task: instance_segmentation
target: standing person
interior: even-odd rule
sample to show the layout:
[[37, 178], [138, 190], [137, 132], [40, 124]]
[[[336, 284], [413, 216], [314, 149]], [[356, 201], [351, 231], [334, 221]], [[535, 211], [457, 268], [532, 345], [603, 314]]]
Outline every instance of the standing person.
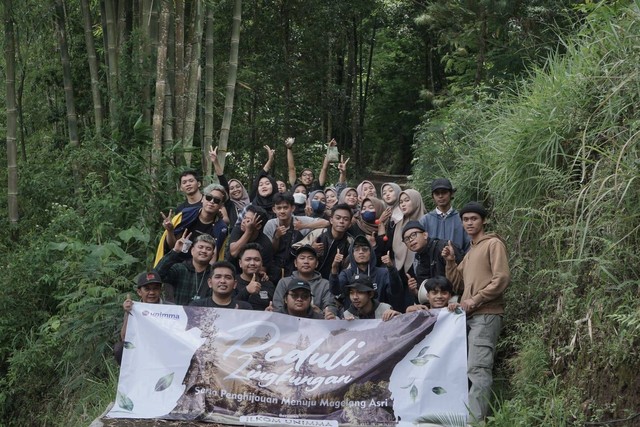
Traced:
[[186, 260], [181, 257], [184, 242], [190, 238], [185, 229], [182, 237], [176, 241], [174, 248], [165, 255], [155, 267], [163, 282], [167, 284], [167, 292], [169, 299], [179, 305], [187, 305], [193, 300], [209, 298], [209, 291], [206, 282], [210, 272], [210, 264], [215, 255], [215, 240], [209, 235], [204, 234], [197, 237], [190, 250], [191, 258]]
[[442, 254], [446, 261], [446, 276], [452, 283], [456, 292], [462, 292], [462, 296], [459, 304], [450, 304], [449, 309], [460, 307], [466, 312], [467, 320], [468, 364], [468, 377], [471, 384], [469, 392], [469, 409], [471, 417], [476, 421], [483, 421], [487, 416], [491, 394], [492, 374], [497, 341], [502, 324], [502, 319], [504, 312], [504, 292], [510, 281], [510, 273], [506, 248], [501, 237], [493, 233], [485, 233], [487, 211], [479, 202], [470, 202], [459, 211], [466, 231], [471, 239], [471, 248], [460, 264], [456, 264], [453, 244], [451, 242], [443, 249]]
[[[311, 245], [315, 250], [319, 256], [318, 270], [323, 278], [328, 280], [332, 270], [332, 266], [335, 257], [338, 251], [343, 254], [347, 254], [350, 246], [353, 242], [353, 238], [348, 230], [352, 220], [352, 212], [348, 205], [344, 204], [339, 204], [334, 206], [330, 220], [330, 225], [322, 231]], [[345, 259], [342, 266], [347, 267], [347, 260]]]
[[[419, 221], [410, 221], [403, 227], [403, 241], [410, 251], [414, 253], [413, 271], [414, 275], [409, 281], [409, 287], [416, 298], [418, 294], [418, 286], [426, 280], [436, 276], [444, 276], [446, 263], [441, 254], [448, 242], [438, 239], [432, 239], [423, 227]], [[456, 262], [462, 261], [462, 255], [455, 245], [454, 250]]]
[[319, 218], [328, 219], [329, 217], [326, 210], [327, 206], [327, 199], [324, 191], [317, 190], [310, 193], [308, 198], [307, 203], [305, 210], [306, 215], [313, 218]]
[[362, 200], [360, 214], [353, 220], [349, 231], [353, 236], [360, 235], [368, 236], [374, 243], [380, 227], [380, 219], [385, 209], [384, 202], [372, 196], [367, 196]]
[[399, 196], [402, 191], [400, 186], [393, 182], [382, 183], [381, 189], [382, 199], [386, 205], [385, 213], [381, 221], [385, 220], [389, 218], [395, 223], [401, 221], [403, 216], [402, 212], [399, 207]]
[[212, 292], [210, 298], [204, 298], [192, 301], [189, 305], [193, 306], [217, 308], [224, 308], [248, 310], [252, 310], [252, 306], [248, 302], [237, 300], [234, 296], [236, 285], [236, 271], [232, 264], [226, 261], [221, 261], [214, 263], [211, 267], [211, 273], [207, 283]]
[[[290, 137], [285, 140], [285, 143], [287, 153], [288, 175], [289, 183], [292, 189], [298, 184], [302, 184], [307, 188], [307, 192], [317, 190], [323, 190], [326, 181], [329, 162], [327, 155], [325, 154], [318, 180], [316, 182], [314, 172], [309, 168], [303, 168], [299, 177], [296, 174], [295, 160], [294, 158], [293, 147], [295, 139]], [[329, 143], [329, 146], [336, 146], [337, 144], [336, 140], [332, 139]]]
[[366, 198], [373, 197], [377, 198], [377, 191], [374, 185], [371, 181], [367, 180], [363, 180], [356, 188], [356, 189], [360, 203]]
[[[163, 226], [165, 229], [158, 246], [154, 266], [159, 262], [167, 251], [174, 246], [179, 237], [187, 230], [188, 234], [192, 235], [194, 239], [201, 234], [208, 234], [214, 238], [216, 242], [216, 253], [220, 253], [221, 248], [227, 236], [228, 226], [224, 221], [220, 210], [227, 198], [226, 190], [220, 184], [211, 184], [204, 189], [203, 204], [201, 208], [189, 208], [174, 216], [171, 209], [167, 217], [162, 212], [163, 220]], [[182, 259], [189, 258], [190, 254], [185, 254]]]
[[254, 310], [264, 310], [269, 307], [275, 292], [275, 286], [265, 274], [263, 269], [262, 248], [260, 244], [256, 243], [248, 243], [242, 249], [239, 254], [239, 263], [241, 271], [237, 278], [237, 299], [243, 301], [249, 302], [252, 306]]
[[421, 218], [420, 222], [432, 238], [437, 238], [446, 241], [450, 241], [461, 250], [464, 255], [469, 249], [470, 245], [470, 238], [464, 228], [458, 211], [452, 207], [452, 201], [456, 190], [448, 179], [444, 178], [439, 178], [432, 181], [431, 186], [432, 197], [436, 207]]
[[277, 217], [268, 221], [263, 228], [265, 236], [271, 241], [273, 252], [273, 267], [269, 268], [270, 274], [270, 278], [275, 281], [290, 275], [293, 270], [294, 262], [293, 263], [292, 245], [299, 241], [312, 229], [325, 227], [327, 224], [327, 220], [310, 218], [305, 216], [297, 216], [293, 215], [295, 202], [292, 193], [277, 193], [273, 199], [273, 211]]
[[[268, 219], [267, 213], [260, 207], [249, 205], [245, 211], [243, 219], [239, 226], [234, 227], [228, 240], [228, 246], [225, 252], [225, 259], [233, 264], [235, 268], [240, 268], [238, 262], [240, 254], [247, 243], [256, 243], [260, 245], [261, 257], [262, 263], [267, 267], [272, 267], [273, 261], [274, 253], [270, 238], [266, 236], [263, 231]], [[277, 269], [271, 269], [267, 268], [267, 273], [270, 277], [278, 273]]]
[[[140, 273], [137, 279], [137, 288], [136, 292], [140, 298], [140, 302], [152, 304], [173, 304], [162, 299], [162, 289], [163, 283], [159, 274], [154, 270]], [[114, 356], [119, 366], [121, 363], [128, 320], [134, 303], [131, 299], [128, 293], [124, 303], [123, 301], [124, 319], [120, 334], [121, 341], [114, 345]]]
[[181, 173], [179, 179], [180, 191], [185, 194], [186, 200], [175, 208], [176, 214], [188, 208], [197, 207], [202, 206], [203, 195], [200, 191], [201, 185], [201, 180], [198, 174], [195, 170], [188, 170]]
[[[227, 192], [229, 196], [224, 205], [228, 221], [230, 231], [232, 230], [238, 221], [238, 217], [241, 213], [250, 203], [249, 195], [245, 187], [239, 180], [235, 179], [227, 180], [222, 167], [217, 156], [217, 147], [209, 150], [209, 157], [219, 182]], [[265, 148], [269, 153], [270, 151], [269, 147], [265, 145]]]

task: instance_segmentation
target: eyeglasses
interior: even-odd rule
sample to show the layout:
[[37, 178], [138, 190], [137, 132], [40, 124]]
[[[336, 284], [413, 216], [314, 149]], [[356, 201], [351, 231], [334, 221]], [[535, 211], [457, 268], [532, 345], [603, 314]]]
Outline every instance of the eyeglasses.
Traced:
[[303, 292], [299, 293], [294, 293], [290, 292], [289, 295], [293, 300], [297, 300], [299, 299], [304, 301], [310, 299], [311, 297], [312, 296], [308, 293]]
[[354, 248], [354, 252], [368, 252], [370, 251], [370, 247], [366, 246], [355, 246]]
[[204, 196], [205, 200], [206, 200], [215, 204], [221, 204], [222, 200], [222, 199], [219, 198], [212, 195], [207, 194], [205, 195]]
[[420, 233], [418, 232], [414, 232], [404, 237], [403, 240], [404, 243], [408, 243], [416, 239]]

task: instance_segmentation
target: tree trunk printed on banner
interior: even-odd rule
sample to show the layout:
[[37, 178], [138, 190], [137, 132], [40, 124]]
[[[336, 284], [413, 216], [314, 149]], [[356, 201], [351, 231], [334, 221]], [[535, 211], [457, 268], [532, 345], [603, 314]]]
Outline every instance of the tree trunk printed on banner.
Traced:
[[234, 101], [235, 88], [237, 76], [239, 43], [240, 37], [240, 31], [242, 4], [242, 0], [235, 0], [234, 6], [230, 56], [225, 98], [224, 112], [219, 141], [218, 146], [218, 156], [223, 169], [224, 169], [225, 159], [227, 151], [229, 135], [232, 117]]

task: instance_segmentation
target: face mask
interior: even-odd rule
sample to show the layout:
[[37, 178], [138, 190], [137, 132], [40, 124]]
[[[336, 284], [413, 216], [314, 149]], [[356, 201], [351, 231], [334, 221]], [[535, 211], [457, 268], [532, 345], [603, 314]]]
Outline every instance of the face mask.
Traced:
[[305, 204], [307, 197], [304, 193], [294, 193], [293, 196], [295, 204], [296, 204], [300, 205]]
[[312, 200], [311, 203], [311, 207], [314, 212], [318, 214], [322, 214], [325, 210], [326, 206], [326, 204], [318, 200]]
[[375, 223], [376, 218], [376, 214], [375, 211], [363, 211], [362, 213], [361, 211], [361, 216], [364, 221], [368, 223]]

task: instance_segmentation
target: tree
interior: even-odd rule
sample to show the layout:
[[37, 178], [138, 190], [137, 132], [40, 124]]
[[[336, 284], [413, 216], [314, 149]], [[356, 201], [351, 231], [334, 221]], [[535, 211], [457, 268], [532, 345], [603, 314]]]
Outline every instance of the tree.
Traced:
[[18, 179], [17, 156], [17, 145], [16, 141], [17, 129], [17, 116], [16, 101], [15, 78], [15, 43], [14, 26], [13, 7], [12, 0], [4, 0], [4, 7], [5, 11], [4, 22], [5, 30], [4, 51], [6, 71], [6, 93], [5, 100], [7, 112], [7, 134], [6, 138], [7, 144], [8, 188], [8, 204], [9, 220], [15, 233], [13, 235], [14, 240], [17, 240], [17, 227], [19, 218], [18, 205]]
[[233, 110], [235, 89], [238, 65], [238, 56], [240, 33], [241, 16], [242, 6], [242, 0], [235, 0], [234, 4], [233, 19], [233, 25], [231, 41], [231, 47], [229, 57], [229, 64], [225, 96], [225, 102], [224, 113], [218, 147], [218, 155], [223, 169], [224, 169], [225, 157], [227, 152], [228, 142]]
[[95, 125], [96, 134], [100, 134], [102, 129], [103, 119], [103, 115], [102, 104], [98, 71], [98, 66], [95, 47], [93, 38], [91, 13], [88, 0], [80, 0], [80, 4], [82, 9], [84, 32], [87, 55], [90, 73]]
[[166, 83], [167, 41], [168, 37], [169, 11], [168, 1], [165, 0], [161, 2], [161, 11], [159, 25], [159, 40], [157, 48], [156, 78], [155, 93], [155, 107], [153, 117], [152, 132], [153, 136], [152, 147], [151, 164], [152, 180], [156, 181], [156, 173], [157, 169], [160, 165], [160, 160], [162, 149], [163, 122], [165, 110], [165, 101], [166, 93], [165, 89]]

